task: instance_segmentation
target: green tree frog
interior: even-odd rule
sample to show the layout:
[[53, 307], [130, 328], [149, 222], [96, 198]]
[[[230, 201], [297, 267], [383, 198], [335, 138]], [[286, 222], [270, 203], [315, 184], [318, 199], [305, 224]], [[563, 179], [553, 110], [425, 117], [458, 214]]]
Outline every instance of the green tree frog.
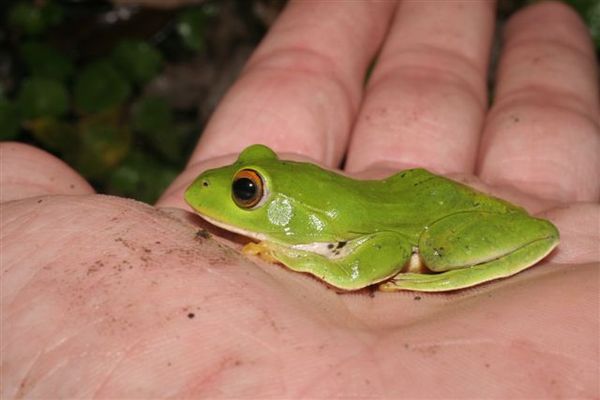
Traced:
[[247, 245], [244, 251], [282, 264], [292, 270], [311, 274], [336, 288], [350, 291], [376, 284], [383, 291], [409, 290], [430, 292], [454, 290], [513, 275], [535, 264], [547, 255], [559, 243], [559, 234], [555, 226], [547, 220], [532, 217], [523, 209], [500, 199], [489, 196], [464, 185], [421, 169], [404, 170], [384, 180], [356, 180], [308, 163], [281, 160], [270, 148], [262, 145], [253, 145], [243, 150], [234, 164], [202, 172], [186, 190], [185, 199], [189, 205], [210, 223], [258, 241]]

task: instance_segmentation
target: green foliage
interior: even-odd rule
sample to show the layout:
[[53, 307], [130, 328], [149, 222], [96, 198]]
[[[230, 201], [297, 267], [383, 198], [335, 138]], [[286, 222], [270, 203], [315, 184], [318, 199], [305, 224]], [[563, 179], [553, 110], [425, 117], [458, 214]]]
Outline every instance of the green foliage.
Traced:
[[206, 24], [209, 17], [209, 13], [207, 13], [207, 8], [193, 8], [182, 11], [178, 17], [176, 28], [178, 33], [181, 37], [184, 44], [187, 48], [193, 51], [199, 51], [203, 49], [204, 45]]
[[115, 63], [124, 74], [132, 81], [137, 84], [143, 84], [149, 81], [157, 75], [162, 68], [163, 60], [162, 54], [154, 47], [143, 41], [123, 40], [115, 48], [112, 56]]
[[17, 100], [21, 114], [24, 119], [32, 119], [42, 117], [57, 117], [66, 113], [68, 108], [68, 93], [66, 87], [60, 82], [46, 78], [32, 77], [24, 80], [20, 89]]
[[93, 179], [103, 178], [109, 174], [110, 170], [119, 164], [125, 157], [130, 149], [131, 141], [131, 135], [127, 126], [119, 123], [118, 116], [114, 113], [105, 113], [84, 118], [80, 121], [78, 129], [79, 135], [79, 145], [76, 153], [72, 155], [74, 164], [81, 173], [88, 178]]
[[[22, 67], [0, 71], [0, 140], [16, 139], [35, 143], [65, 159], [84, 176], [92, 181], [98, 190], [129, 196], [153, 203], [175, 177], [183, 163], [198, 132], [195, 110], [184, 110], [176, 116], [167, 101], [161, 97], [144, 96], [145, 86], [162, 71], [165, 61], [162, 51], [178, 60], [204, 48], [206, 25], [216, 9], [208, 4], [187, 8], [164, 26], [175, 24], [176, 29], [164, 29], [168, 38], [157, 46], [142, 40], [120, 39], [111, 34], [103, 34], [107, 27], [81, 27], [78, 23], [55, 30], [50, 28], [75, 21], [71, 17], [81, 18], [81, 12], [90, 16], [110, 10], [110, 4], [103, 1], [101, 6], [63, 7], [59, 0], [20, 0], [7, 2], [5, 36], [0, 37], [2, 45], [8, 44], [7, 51], [1, 55], [11, 57], [5, 65]], [[86, 43], [98, 43], [100, 56], [88, 59], [93, 52], [73, 53], [81, 39]], [[100, 32], [97, 39], [88, 37], [89, 32]], [[142, 37], [148, 33], [137, 35], [134, 26], [132, 36]], [[113, 49], [104, 51], [108, 44]], [[69, 49], [67, 54], [60, 49]], [[71, 43], [71, 32], [75, 35]]]
[[27, 66], [32, 75], [61, 81], [65, 81], [68, 77], [72, 75], [74, 68], [71, 62], [64, 56], [54, 48], [40, 42], [30, 41], [21, 45], [20, 52], [22, 59]]
[[157, 160], [140, 151], [133, 150], [126, 159], [111, 175], [108, 181], [108, 192], [136, 198], [149, 203], [153, 203], [162, 193], [164, 189], [174, 180], [178, 173], [178, 169], [170, 167], [156, 161]]
[[32, 36], [39, 35], [45, 32], [49, 27], [54, 26], [62, 22], [64, 14], [62, 7], [55, 2], [51, 1], [42, 2], [39, 7], [31, 2], [25, 1], [19, 1], [13, 5], [8, 14], [8, 25], [26, 35]]
[[10, 140], [14, 139], [18, 136], [20, 125], [20, 120], [18, 110], [15, 104], [8, 100], [0, 97], [0, 140]]
[[57, 1], [47, 0], [41, 6], [42, 17], [46, 26], [50, 27], [59, 25], [63, 22], [65, 13], [63, 7], [59, 5]]
[[28, 2], [17, 2], [9, 12], [8, 21], [11, 26], [18, 29], [24, 33], [30, 35], [34, 35], [42, 33], [45, 29], [45, 25], [42, 16], [41, 9]]
[[29, 127], [33, 136], [49, 150], [56, 151], [66, 154], [77, 151], [78, 138], [76, 128], [72, 125], [62, 120], [51, 117], [44, 118], [39, 118], [30, 122]]
[[590, 32], [595, 44], [597, 50], [600, 50], [600, 1], [595, 1], [590, 4], [585, 12], [584, 17], [589, 27]]
[[172, 129], [173, 121], [173, 114], [170, 107], [164, 99], [159, 97], [144, 97], [134, 104], [132, 110], [132, 126], [138, 131], [145, 134], [158, 134]]
[[129, 83], [125, 78], [115, 67], [109, 60], [101, 60], [88, 65], [83, 70], [76, 78], [74, 93], [76, 106], [84, 112], [90, 113], [102, 111], [122, 105], [131, 93], [131, 87]]
[[185, 142], [190, 132], [184, 125], [179, 124], [175, 124], [172, 109], [164, 99], [159, 97], [144, 97], [135, 103], [132, 108], [132, 114], [131, 119], [134, 130], [159, 154], [165, 159], [171, 162], [176, 163], [180, 162], [183, 154], [185, 153]]

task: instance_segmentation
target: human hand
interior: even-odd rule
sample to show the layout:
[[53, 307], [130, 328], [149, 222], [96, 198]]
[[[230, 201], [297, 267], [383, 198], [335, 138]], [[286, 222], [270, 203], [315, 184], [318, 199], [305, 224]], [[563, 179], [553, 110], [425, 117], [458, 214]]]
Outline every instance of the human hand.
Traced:
[[[182, 211], [153, 209], [131, 201], [93, 195], [88, 185], [61, 164], [23, 146], [4, 145], [2, 191], [22, 200], [2, 204], [2, 303], [3, 333], [2, 397], [353, 397], [468, 397], [597, 396], [598, 243], [599, 149], [597, 66], [583, 26], [572, 12], [559, 4], [540, 4], [521, 12], [509, 24], [496, 83], [494, 106], [488, 111], [485, 81], [493, 21], [493, 4], [485, 2], [446, 5], [403, 2], [395, 12], [393, 3], [291, 3], [251, 60], [242, 77], [222, 103], [200, 141], [188, 169], [164, 196], [158, 206], [182, 206], [182, 190], [201, 169], [229, 161], [249, 143], [266, 143], [280, 152], [294, 152], [333, 168], [346, 158], [346, 172], [372, 177], [417, 165], [460, 178], [548, 217], [561, 229], [561, 245], [547, 261], [514, 277], [451, 294], [379, 293], [336, 294], [315, 279], [241, 256], [216, 240], [195, 236], [197, 220]], [[382, 42], [384, 47], [366, 89], [362, 86], [364, 71]], [[30, 196], [46, 194], [75, 194], [79, 196]], [[537, 29], [550, 23], [555, 29]]]

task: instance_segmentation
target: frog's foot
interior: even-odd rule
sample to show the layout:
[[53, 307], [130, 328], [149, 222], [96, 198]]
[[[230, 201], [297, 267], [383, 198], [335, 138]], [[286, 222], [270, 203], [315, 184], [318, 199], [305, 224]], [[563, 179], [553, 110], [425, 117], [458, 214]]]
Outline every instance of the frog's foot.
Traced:
[[[400, 273], [378, 287], [383, 291], [410, 290], [432, 292], [454, 290], [469, 287], [488, 281], [513, 275], [533, 265], [545, 257], [558, 243], [558, 231], [547, 221], [523, 215], [493, 214], [470, 213], [450, 216], [433, 225], [422, 236], [420, 242], [420, 252], [426, 265], [433, 273], [424, 274], [416, 273]], [[480, 223], [487, 223], [486, 230], [476, 225]], [[527, 218], [525, 228], [519, 219]]]
[[262, 242], [257, 243], [253, 242], [245, 244], [242, 249], [242, 253], [249, 255], [257, 256], [266, 261], [272, 263], [278, 262], [278, 260], [272, 256], [270, 248]]

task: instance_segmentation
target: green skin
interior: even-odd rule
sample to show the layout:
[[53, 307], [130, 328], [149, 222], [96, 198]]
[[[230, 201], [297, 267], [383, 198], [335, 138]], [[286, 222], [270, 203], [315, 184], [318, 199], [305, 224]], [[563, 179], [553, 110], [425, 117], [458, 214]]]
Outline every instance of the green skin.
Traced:
[[[313, 164], [280, 160], [272, 150], [262, 145], [254, 145], [245, 149], [233, 165], [204, 171], [186, 190], [185, 201], [210, 223], [260, 241], [262, 255], [280, 262], [292, 270], [312, 274], [338, 289], [355, 290], [379, 283], [379, 288], [386, 291], [407, 290], [432, 292], [454, 290], [513, 275], [533, 265], [546, 256], [559, 243], [559, 234], [555, 226], [547, 220], [531, 217], [521, 208], [422, 169], [405, 170], [383, 180], [355, 180], [321, 168]], [[233, 199], [232, 183], [239, 170], [255, 170], [263, 180], [264, 193], [258, 204], [251, 208], [240, 207]]]

